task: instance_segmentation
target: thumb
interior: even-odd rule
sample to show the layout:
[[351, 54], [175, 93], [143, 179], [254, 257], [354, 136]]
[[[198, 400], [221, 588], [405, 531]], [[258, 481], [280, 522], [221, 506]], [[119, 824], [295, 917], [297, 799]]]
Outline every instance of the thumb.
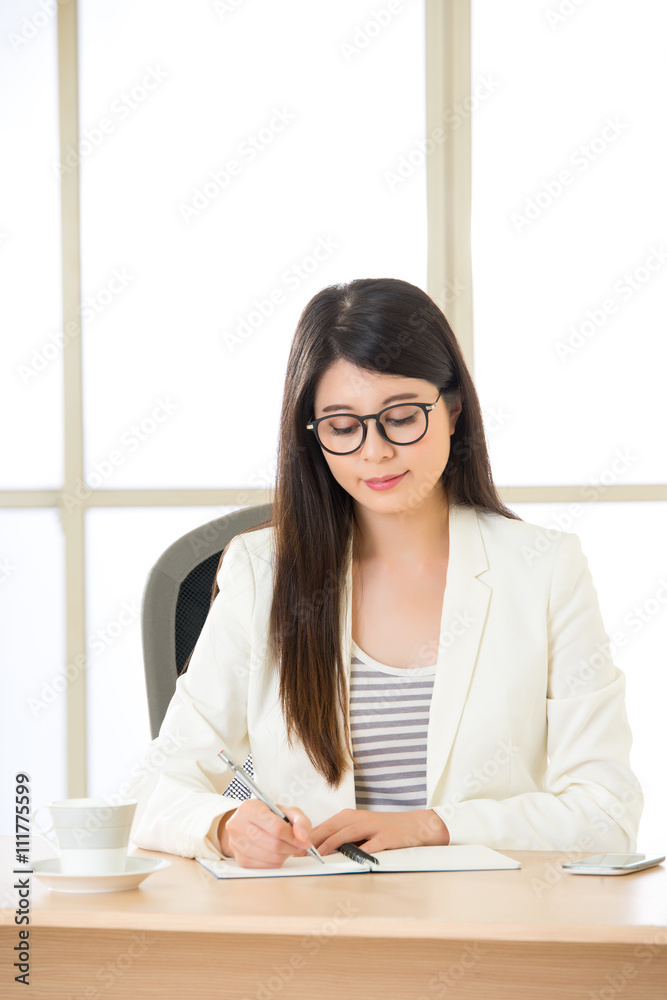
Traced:
[[292, 824], [294, 835], [300, 841], [310, 846], [310, 838], [312, 829], [312, 825], [309, 819], [301, 810], [294, 808], [286, 812]]

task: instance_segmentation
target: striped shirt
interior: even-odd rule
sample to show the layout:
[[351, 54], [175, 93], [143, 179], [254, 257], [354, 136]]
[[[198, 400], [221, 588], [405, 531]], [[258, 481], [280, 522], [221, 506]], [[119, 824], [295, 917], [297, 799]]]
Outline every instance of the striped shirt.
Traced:
[[426, 807], [426, 750], [429, 715], [436, 665], [419, 668], [396, 668], [382, 664], [368, 656], [353, 641], [350, 686], [350, 722], [354, 764], [356, 808], [381, 811], [401, 811]]

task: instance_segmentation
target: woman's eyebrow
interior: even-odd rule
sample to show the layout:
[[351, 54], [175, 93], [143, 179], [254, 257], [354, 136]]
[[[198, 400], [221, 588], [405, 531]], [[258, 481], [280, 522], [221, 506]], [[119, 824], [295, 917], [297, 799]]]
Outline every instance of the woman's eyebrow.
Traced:
[[[404, 393], [393, 395], [383, 401], [382, 406], [386, 405], [393, 401], [403, 399], [415, 399], [419, 395], [416, 393]], [[324, 413], [336, 410], [353, 410], [353, 407], [349, 404], [333, 404], [323, 408], [322, 412]]]

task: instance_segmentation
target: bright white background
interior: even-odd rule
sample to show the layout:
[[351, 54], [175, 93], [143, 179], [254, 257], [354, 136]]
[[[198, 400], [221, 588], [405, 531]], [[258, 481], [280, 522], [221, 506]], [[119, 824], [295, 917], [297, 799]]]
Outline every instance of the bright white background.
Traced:
[[[666, 359], [664, 306], [667, 289], [667, 200], [664, 194], [667, 148], [664, 125], [666, 7], [649, 0], [639, 0], [630, 7], [621, 0], [586, 0], [560, 21], [554, 18], [555, 2], [474, 0], [473, 7], [473, 79], [490, 75], [496, 88], [473, 119], [473, 246], [476, 385], [482, 399], [502, 400], [508, 416], [500, 434], [492, 435], [493, 470], [498, 484], [524, 485], [586, 483], [607, 468], [618, 452], [632, 456], [618, 483], [655, 483], [667, 480], [667, 453], [661, 404]], [[564, 170], [570, 176], [568, 185], [558, 179]]]
[[[300, 312], [314, 293], [327, 284], [368, 276], [394, 276], [426, 284], [426, 180], [423, 171], [394, 192], [383, 176], [425, 130], [423, 5], [413, 2], [363, 48], [349, 49], [375, 5], [348, 0], [333, 5], [247, 0], [236, 5], [181, 2], [82, 0], [79, 5], [85, 483], [88, 488], [269, 487], [274, 483], [279, 410], [288, 350]], [[60, 331], [59, 191], [57, 134], [56, 25], [32, 3], [13, 0], [0, 11], [4, 100], [0, 108], [12, 147], [22, 155], [3, 158], [4, 188], [14, 193], [0, 247], [7, 293], [0, 298], [0, 322], [12, 335], [1, 377], [0, 419], [12, 432], [3, 441], [2, 483], [7, 489], [57, 487], [62, 481], [62, 355], [48, 335]], [[89, 793], [98, 796], [118, 789], [149, 738], [138, 612], [147, 573], [162, 551], [181, 534], [227, 511], [226, 507], [92, 509], [86, 513]], [[18, 767], [32, 774], [35, 802], [65, 794], [65, 690], [63, 657], [63, 553], [58, 515], [51, 511], [0, 510], [0, 555], [12, 569], [1, 581], [0, 653], [13, 717], [3, 729], [7, 785]], [[233, 158], [241, 168], [226, 186], [220, 172]], [[251, 156], [254, 135], [261, 148]]]
[[[667, 503], [604, 503], [610, 486], [667, 481], [664, 406], [667, 228], [664, 52], [667, 10], [651, 0], [639, 0], [630, 7], [621, 0], [590, 0], [580, 5], [530, 0], [473, 0], [472, 79], [492, 78], [494, 90], [473, 117], [473, 263], [475, 380], [483, 411], [496, 485], [582, 485], [582, 499], [600, 502], [573, 504], [509, 504], [524, 520], [577, 533], [592, 570], [608, 635], [621, 634], [625, 642], [614, 650], [615, 663], [626, 673], [628, 712], [634, 735], [632, 762], [645, 790], [646, 803], [640, 831], [640, 849], [661, 850], [667, 843], [667, 802], [663, 763], [667, 751], [663, 719], [667, 690]], [[569, 171], [570, 184], [557, 185], [562, 170]], [[603, 131], [610, 120], [620, 131]]]
[[[426, 287], [425, 167], [392, 192], [384, 176], [425, 132], [423, 6], [415, 1], [352, 58], [343, 49], [376, 8], [376, 4], [243, 1], [230, 13], [213, 4], [82, 2], [80, 15], [81, 129], [91, 148], [81, 157], [86, 481], [103, 488], [272, 486], [277, 424], [286, 357], [299, 312], [323, 285], [360, 276], [396, 275]], [[555, 2], [474, 0], [472, 81], [491, 76], [500, 84], [473, 116], [473, 233], [475, 372], [497, 484], [580, 484], [604, 501], [605, 484], [666, 482], [667, 464], [661, 406], [666, 268], [659, 268], [625, 301], [613, 285], [643, 264], [653, 247], [665, 247], [662, 43], [667, 25], [657, 4], [589, 1], [558, 25], [548, 23]], [[4, 489], [59, 487], [62, 474], [62, 376], [59, 351], [47, 347], [60, 329], [59, 210], [54, 20], [17, 47], [10, 41], [38, 6], [13, 0], [0, 13], [2, 124], [17, 155], [0, 162], [6, 199], [0, 221], [1, 310], [6, 355], [0, 374], [0, 415], [5, 429], [0, 475]], [[648, 796], [639, 849], [657, 850], [667, 842], [663, 771], [664, 731], [667, 563], [664, 503], [595, 503], [573, 515], [566, 504], [511, 504], [525, 520], [578, 532], [592, 568], [607, 630], [628, 634], [615, 659], [628, 678], [628, 710], [635, 735], [633, 763]], [[90, 510], [86, 516], [90, 794], [107, 794], [119, 787], [149, 736], [137, 611], [146, 575], [156, 558], [177, 536], [224, 512], [224, 508], [135, 508]], [[12, 717], [3, 729], [8, 767], [32, 772], [35, 801], [64, 795], [63, 552], [57, 512], [3, 510], [0, 514], [3, 685]], [[570, 158], [599, 135], [608, 117], [628, 125], [584, 171]], [[556, 349], [611, 296], [618, 310], [563, 358]], [[239, 150], [271, 121], [275, 107], [295, 117], [251, 162]], [[204, 186], [233, 157], [244, 166], [223, 191]], [[569, 166], [574, 181], [546, 206], [545, 186]], [[541, 192], [544, 209], [523, 227], [515, 220]], [[320, 240], [338, 244], [325, 260], [305, 263]], [[198, 188], [205, 206], [185, 221]], [[266, 304], [272, 292], [283, 296], [271, 311]]]
[[[373, 4], [252, 1], [224, 13], [225, 4], [189, 5], [161, 0], [84, 0], [81, 6], [81, 122], [94, 126], [106, 118], [113, 129], [82, 164], [83, 276], [87, 289], [103, 289], [116, 268], [130, 283], [85, 326], [86, 458], [89, 469], [117, 449], [123, 461], [105, 483], [112, 487], [220, 487], [252, 484], [251, 476], [266, 468], [272, 480], [283, 377], [291, 337], [304, 304], [324, 285], [363, 276], [397, 276], [423, 285], [426, 265], [425, 178], [391, 191], [382, 174], [425, 127], [423, 7], [415, 2], [349, 62], [342, 48]], [[130, 429], [166, 396], [176, 408], [144, 449]], [[150, 73], [163, 77], [142, 100], [133, 100], [132, 89]], [[213, 179], [232, 159], [238, 164], [238, 174]]]
[[0, 324], [2, 351], [0, 370], [0, 416], [1, 436], [0, 489], [58, 487], [63, 477], [62, 407], [62, 353], [57, 341], [62, 331], [60, 252], [60, 185], [52, 165], [58, 161], [57, 76], [55, 26], [52, 20], [29, 40], [10, 41], [10, 34], [18, 35], [23, 20], [37, 5], [13, 2], [0, 5], [0, 129], [4, 154], [0, 157], [0, 183], [3, 194], [0, 221]]

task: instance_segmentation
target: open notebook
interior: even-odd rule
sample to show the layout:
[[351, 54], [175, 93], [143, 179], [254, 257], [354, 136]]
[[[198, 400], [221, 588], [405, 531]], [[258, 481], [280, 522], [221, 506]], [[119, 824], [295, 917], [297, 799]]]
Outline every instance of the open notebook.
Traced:
[[521, 867], [520, 863], [487, 847], [479, 845], [455, 845], [451, 846], [425, 846], [377, 852], [373, 856], [379, 864], [357, 862], [335, 852], [323, 858], [324, 864], [309, 856], [288, 858], [281, 868], [242, 868], [232, 859], [212, 860], [199, 858], [195, 859], [218, 878], [280, 877], [361, 873], [448, 871], [488, 870], [501, 869], [517, 869]]

